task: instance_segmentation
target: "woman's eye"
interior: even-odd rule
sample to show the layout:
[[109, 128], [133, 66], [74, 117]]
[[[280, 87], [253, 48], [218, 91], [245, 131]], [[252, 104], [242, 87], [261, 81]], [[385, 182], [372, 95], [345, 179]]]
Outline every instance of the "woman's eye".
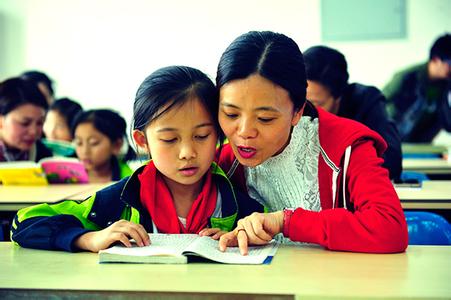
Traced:
[[207, 135], [196, 135], [195, 138], [201, 140], [207, 139], [210, 134], [205, 134]]
[[173, 143], [178, 139], [174, 138], [172, 139], [160, 139], [162, 142], [170, 144], [171, 143]]
[[264, 123], [268, 123], [274, 120], [276, 118], [258, 118], [259, 120], [260, 121]]
[[228, 118], [233, 119], [237, 118], [238, 114], [230, 113], [225, 113], [224, 111], [224, 113]]

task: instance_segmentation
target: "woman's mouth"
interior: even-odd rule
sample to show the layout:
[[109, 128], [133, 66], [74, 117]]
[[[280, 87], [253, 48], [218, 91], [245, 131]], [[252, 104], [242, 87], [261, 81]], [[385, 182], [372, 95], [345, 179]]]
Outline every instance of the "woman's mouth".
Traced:
[[251, 147], [237, 146], [237, 149], [240, 156], [245, 159], [249, 159], [256, 155], [257, 151], [255, 148]]
[[35, 142], [37, 140], [33, 139], [31, 140], [22, 140], [22, 143], [26, 145], [27, 146], [32, 146]]

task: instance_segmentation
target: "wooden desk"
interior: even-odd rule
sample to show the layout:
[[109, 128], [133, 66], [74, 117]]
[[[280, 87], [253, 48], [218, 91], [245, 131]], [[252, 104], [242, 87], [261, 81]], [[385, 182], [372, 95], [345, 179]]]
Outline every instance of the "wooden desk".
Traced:
[[413, 171], [420, 172], [428, 174], [451, 174], [451, 163], [447, 160], [438, 158], [434, 159], [435, 158], [427, 159], [411, 159], [407, 158], [402, 160], [403, 170], [406, 171]]
[[394, 187], [401, 201], [402, 207], [405, 209], [451, 209], [451, 181], [424, 181], [421, 188]]
[[447, 148], [446, 146], [427, 144], [420, 144], [402, 143], [401, 148], [402, 146], [402, 153], [405, 154], [434, 154], [441, 155], [446, 152], [447, 152]]
[[43, 186], [6, 186], [0, 185], [0, 211], [16, 211], [21, 208], [36, 204], [48, 202], [49, 203], [57, 202], [66, 199], [79, 200], [83, 200], [90, 195], [99, 190], [111, 184], [112, 183], [93, 183], [91, 184], [54, 184]]
[[196, 298], [219, 299], [260, 299], [329, 298], [425, 298], [432, 299], [449, 298], [451, 294], [451, 247], [415, 246], [409, 247], [407, 253], [395, 254], [366, 254], [328, 251], [317, 247], [307, 247], [285, 246], [281, 247], [270, 265], [247, 266], [197, 263], [180, 265], [97, 264], [97, 254], [89, 253], [71, 253], [25, 249], [4, 241], [0, 246], [0, 298], [32, 297], [65, 297], [69, 298], [102, 297], [171, 297], [175, 299]]

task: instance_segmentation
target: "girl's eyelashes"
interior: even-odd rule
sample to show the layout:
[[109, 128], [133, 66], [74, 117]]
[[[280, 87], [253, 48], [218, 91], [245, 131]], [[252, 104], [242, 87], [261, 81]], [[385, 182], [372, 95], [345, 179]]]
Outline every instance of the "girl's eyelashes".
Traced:
[[173, 138], [171, 139], [160, 139], [161, 142], [162, 140], [162, 142], [170, 144], [173, 143], [177, 140], [177, 138]]
[[[90, 147], [96, 146], [100, 144], [100, 141], [89, 141], [85, 142], [87, 145], [92, 146]], [[73, 144], [76, 146], [81, 146], [85, 143], [81, 140], [74, 140]]]
[[[207, 139], [210, 135], [210, 133], [203, 135], [196, 135], [195, 134], [194, 139], [199, 140], [203, 140]], [[170, 144], [174, 143], [179, 139], [175, 138], [169, 139], [164, 139], [160, 138], [160, 142], [161, 141], [165, 143]]]
[[[207, 132], [209, 133], [201, 134], [195, 134], [191, 137], [195, 140], [202, 141], [207, 139], [211, 134], [211, 132]], [[175, 143], [180, 139], [184, 139], [181, 137], [175, 137], [173, 138], [159, 138], [160, 141], [167, 144], [171, 144]]]

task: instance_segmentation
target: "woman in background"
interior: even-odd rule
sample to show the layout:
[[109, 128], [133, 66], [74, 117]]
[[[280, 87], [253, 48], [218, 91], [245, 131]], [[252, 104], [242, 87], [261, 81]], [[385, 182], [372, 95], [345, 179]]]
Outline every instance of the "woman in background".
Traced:
[[75, 119], [72, 128], [77, 157], [82, 161], [88, 173], [90, 182], [103, 182], [116, 181], [132, 174], [132, 171], [126, 162], [134, 158], [135, 154], [134, 150], [128, 145], [128, 149], [123, 159], [118, 158], [124, 143], [128, 144], [126, 134], [126, 122], [119, 114], [111, 110], [105, 109], [100, 109], [96, 110], [90, 110], [80, 113]]
[[27, 80], [32, 82], [37, 86], [39, 90], [45, 98], [49, 106], [50, 105], [54, 102], [54, 93], [53, 82], [45, 73], [35, 70], [31, 70], [23, 73], [22, 73], [20, 77]]
[[0, 83], [0, 161], [38, 161], [42, 158], [52, 156], [51, 151], [44, 146], [40, 141], [46, 112], [48, 108], [48, 104], [45, 98], [39, 90], [33, 83], [21, 78], [12, 78]]

